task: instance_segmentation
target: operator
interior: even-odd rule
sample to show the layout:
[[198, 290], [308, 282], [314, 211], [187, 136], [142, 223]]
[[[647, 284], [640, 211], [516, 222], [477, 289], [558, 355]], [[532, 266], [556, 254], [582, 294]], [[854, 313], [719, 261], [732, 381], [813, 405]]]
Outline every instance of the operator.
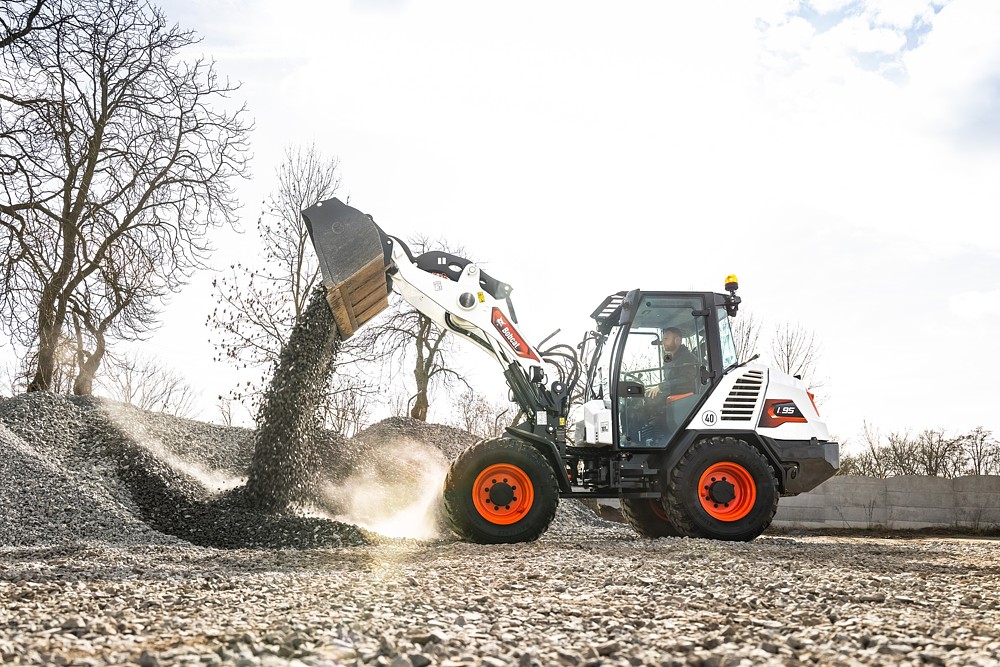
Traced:
[[674, 326], [661, 330], [661, 344], [663, 348], [665, 361], [663, 368], [663, 382], [646, 388], [645, 393], [648, 398], [654, 398], [662, 393], [669, 396], [692, 393], [698, 390], [698, 359], [682, 342], [682, 332]]

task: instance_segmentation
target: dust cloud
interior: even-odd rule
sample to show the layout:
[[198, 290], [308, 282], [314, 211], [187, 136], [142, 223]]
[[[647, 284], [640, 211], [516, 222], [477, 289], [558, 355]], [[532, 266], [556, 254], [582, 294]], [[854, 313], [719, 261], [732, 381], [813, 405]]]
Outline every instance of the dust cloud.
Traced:
[[397, 438], [372, 448], [344, 480], [324, 485], [322, 492], [324, 506], [337, 509], [336, 519], [353, 524], [388, 537], [423, 539], [434, 539], [442, 535], [439, 513], [441, 492], [449, 463], [439, 450], [411, 439]]

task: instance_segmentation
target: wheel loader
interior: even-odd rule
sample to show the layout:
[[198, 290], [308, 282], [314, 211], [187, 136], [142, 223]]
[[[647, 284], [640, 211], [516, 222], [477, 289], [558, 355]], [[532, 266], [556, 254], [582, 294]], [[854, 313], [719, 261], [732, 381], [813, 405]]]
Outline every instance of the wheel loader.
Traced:
[[728, 276], [724, 292], [626, 290], [605, 297], [591, 314], [595, 326], [576, 347], [559, 343], [546, 348], [532, 346], [519, 330], [509, 286], [468, 260], [439, 250], [414, 256], [403, 240], [386, 234], [371, 217], [334, 198], [302, 211], [317, 256], [340, 337], [346, 339], [387, 306], [390, 290], [437, 324], [495, 358], [524, 420], [501, 435], [469, 446], [451, 465], [443, 487], [443, 507], [452, 529], [464, 539], [482, 543], [532, 542], [544, 533], [552, 521], [560, 498], [618, 498], [625, 519], [639, 535], [650, 537], [681, 536], [737, 541], [751, 541], [770, 525], [780, 497], [807, 492], [834, 474], [839, 466], [839, 445], [832, 440], [803, 381], [760, 363], [739, 363], [730, 323], [741, 303], [736, 276]]

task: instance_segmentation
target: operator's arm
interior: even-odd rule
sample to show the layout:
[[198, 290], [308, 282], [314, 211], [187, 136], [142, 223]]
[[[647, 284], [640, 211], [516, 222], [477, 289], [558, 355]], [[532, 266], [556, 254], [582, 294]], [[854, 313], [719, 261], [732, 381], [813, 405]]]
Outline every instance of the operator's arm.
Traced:
[[675, 356], [673, 360], [664, 365], [663, 372], [664, 381], [656, 385], [651, 386], [646, 389], [646, 396], [653, 399], [659, 395], [670, 396], [697, 392], [698, 386], [698, 359], [689, 351], [685, 349]]
[[662, 376], [667, 379], [661, 383], [647, 387], [645, 393], [648, 398], [654, 398], [661, 394], [665, 395], [670, 395], [670, 391], [671, 383], [670, 379], [671, 365], [667, 363], [661, 371]]

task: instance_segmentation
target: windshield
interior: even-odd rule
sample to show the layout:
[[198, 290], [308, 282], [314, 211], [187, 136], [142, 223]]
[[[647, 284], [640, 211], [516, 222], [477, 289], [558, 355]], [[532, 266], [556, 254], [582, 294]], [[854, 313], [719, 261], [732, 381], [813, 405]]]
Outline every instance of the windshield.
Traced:
[[736, 364], [738, 360], [736, 346], [732, 331], [730, 319], [725, 307], [717, 307], [721, 346], [722, 360], [722, 364], [724, 372]]

